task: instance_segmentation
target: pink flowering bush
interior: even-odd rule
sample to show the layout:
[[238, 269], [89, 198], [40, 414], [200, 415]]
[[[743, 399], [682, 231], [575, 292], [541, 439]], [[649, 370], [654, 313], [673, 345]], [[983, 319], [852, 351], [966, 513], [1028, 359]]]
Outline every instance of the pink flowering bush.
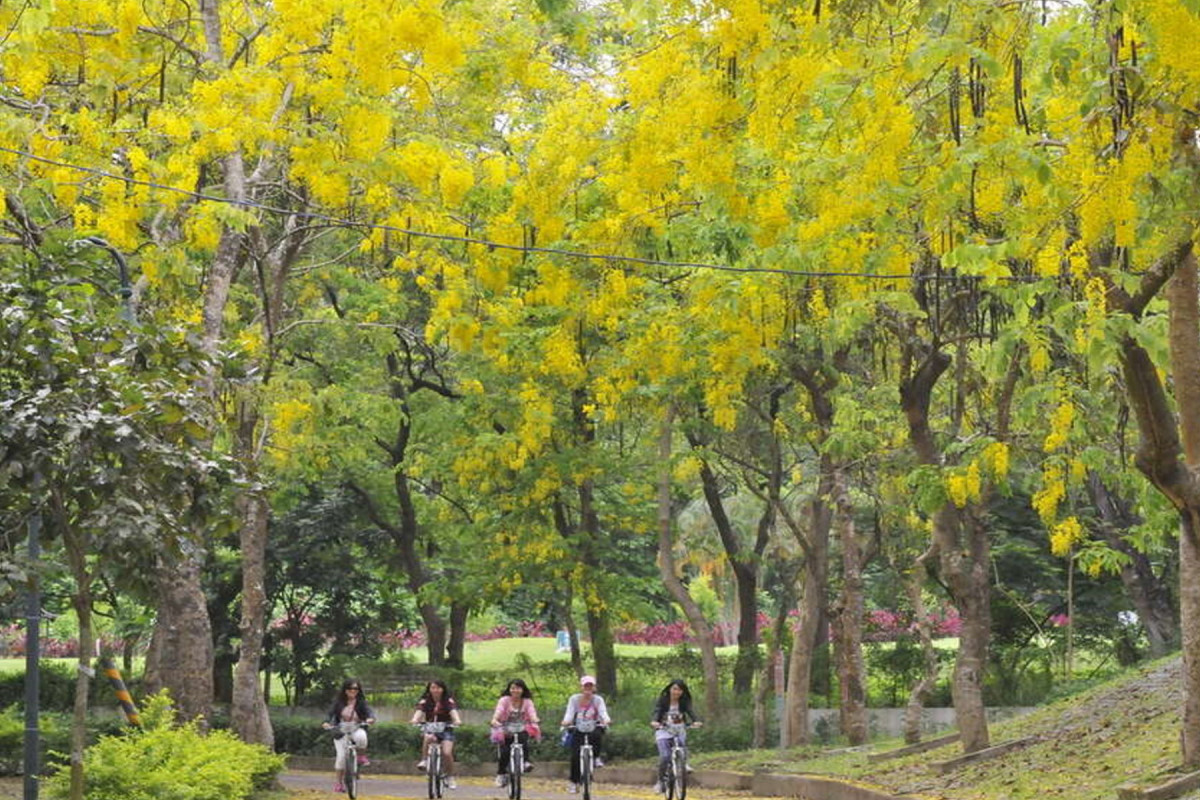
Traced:
[[[659, 622], [651, 623], [631, 622], [618, 626], [614, 631], [614, 638], [617, 643], [674, 647], [684, 644], [694, 644], [696, 640], [688, 621], [678, 620], [673, 622]], [[891, 641], [915, 636], [916, 626], [911, 613], [878, 609], [868, 613], [864, 626], [864, 640], [874, 642]], [[465, 640], [473, 642], [520, 637], [551, 637], [555, 634], [541, 620], [520, 622], [515, 629], [503, 624], [496, 625], [487, 633], [468, 633]], [[398, 629], [381, 637], [386, 650], [401, 650], [422, 647], [427, 643], [424, 630]], [[952, 608], [932, 613], [935, 637], [951, 637], [959, 635], [962, 623], [956, 609]], [[713, 625], [712, 634], [717, 647], [736, 643], [736, 625]], [[760, 642], [764, 633], [774, 623], [770, 615], [760, 611], [756, 625]], [[793, 631], [799, 623], [799, 613], [793, 609], [788, 615], [789, 626]]]
[[[25, 656], [26, 652], [26, 635], [24, 625], [20, 623], [14, 623], [0, 628], [0, 655], [13, 658]], [[39, 638], [41, 658], [76, 658], [80, 650], [77, 637], [65, 638], [44, 635]], [[101, 636], [96, 639], [95, 650], [102, 653], [121, 652], [124, 648], [124, 641], [118, 638], [109, 636]]]
[[[911, 611], [895, 611], [883, 609], [876, 609], [869, 612], [864, 623], [864, 641], [877, 642], [894, 641], [904, 638], [916, 637], [917, 623]], [[952, 608], [931, 612], [930, 617], [935, 638], [958, 636], [961, 632], [962, 620], [957, 610]]]

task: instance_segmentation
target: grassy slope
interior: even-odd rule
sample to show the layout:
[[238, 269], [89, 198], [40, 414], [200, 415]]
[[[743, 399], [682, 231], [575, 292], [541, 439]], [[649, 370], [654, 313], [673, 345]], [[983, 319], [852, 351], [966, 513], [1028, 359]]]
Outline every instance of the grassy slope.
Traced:
[[[957, 800], [1093, 800], [1116, 797], [1116, 787], [1128, 783], [1148, 785], [1169, 779], [1179, 759], [1178, 745], [1181, 697], [1179, 659], [1171, 659], [1140, 669], [1081, 694], [1044, 707], [1024, 717], [991, 725], [992, 744], [1033, 736], [1033, 743], [996, 759], [962, 767], [946, 775], [935, 775], [929, 764], [961, 755], [960, 746], [954, 745], [875, 765], [868, 764], [864, 752], [821, 753], [814, 751], [761, 751], [757, 754], [717, 754], [696, 759], [716, 767], [765, 768], [775, 772], [816, 773], [846, 777], [915, 797]], [[901, 742], [876, 743], [875, 751], [901, 746]]]

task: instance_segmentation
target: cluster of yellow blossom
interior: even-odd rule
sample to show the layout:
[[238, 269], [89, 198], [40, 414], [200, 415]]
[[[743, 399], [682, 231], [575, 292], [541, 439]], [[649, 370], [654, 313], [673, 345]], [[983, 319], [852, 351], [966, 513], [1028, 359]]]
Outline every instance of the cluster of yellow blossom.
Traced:
[[1072, 548], [1078, 543], [1084, 540], [1086, 536], [1083, 526], [1074, 515], [1063, 520], [1052, 528], [1050, 539], [1051, 553], [1056, 556], [1063, 557], [1069, 554]]

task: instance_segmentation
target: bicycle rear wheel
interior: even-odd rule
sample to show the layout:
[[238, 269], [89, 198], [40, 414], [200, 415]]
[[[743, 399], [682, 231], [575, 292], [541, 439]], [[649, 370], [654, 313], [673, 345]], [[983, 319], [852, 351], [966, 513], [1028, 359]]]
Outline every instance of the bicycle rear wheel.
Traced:
[[674, 800], [685, 800], [687, 792], [687, 780], [686, 757], [682, 748], [678, 748], [673, 753], [671, 770], [672, 774], [672, 787], [674, 795]]

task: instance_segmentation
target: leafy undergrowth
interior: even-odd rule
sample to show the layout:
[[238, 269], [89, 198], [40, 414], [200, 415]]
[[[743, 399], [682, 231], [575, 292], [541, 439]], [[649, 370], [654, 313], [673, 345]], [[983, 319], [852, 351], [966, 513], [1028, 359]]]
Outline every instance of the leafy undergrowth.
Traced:
[[[993, 745], [1032, 736], [1030, 744], [995, 759], [961, 767], [945, 775], [935, 774], [930, 764], [962, 755], [958, 744], [878, 764], [868, 764], [865, 751], [779, 750], [697, 755], [693, 763], [707, 768], [786, 773], [815, 773], [845, 777], [915, 797], [954, 800], [1090, 800], [1116, 797], [1117, 787], [1126, 784], [1149, 785], [1174, 778], [1179, 760], [1180, 709], [1182, 705], [1181, 664], [1177, 658], [1160, 661], [1021, 717], [989, 726]], [[875, 752], [901, 746], [899, 741], [876, 744]]]

